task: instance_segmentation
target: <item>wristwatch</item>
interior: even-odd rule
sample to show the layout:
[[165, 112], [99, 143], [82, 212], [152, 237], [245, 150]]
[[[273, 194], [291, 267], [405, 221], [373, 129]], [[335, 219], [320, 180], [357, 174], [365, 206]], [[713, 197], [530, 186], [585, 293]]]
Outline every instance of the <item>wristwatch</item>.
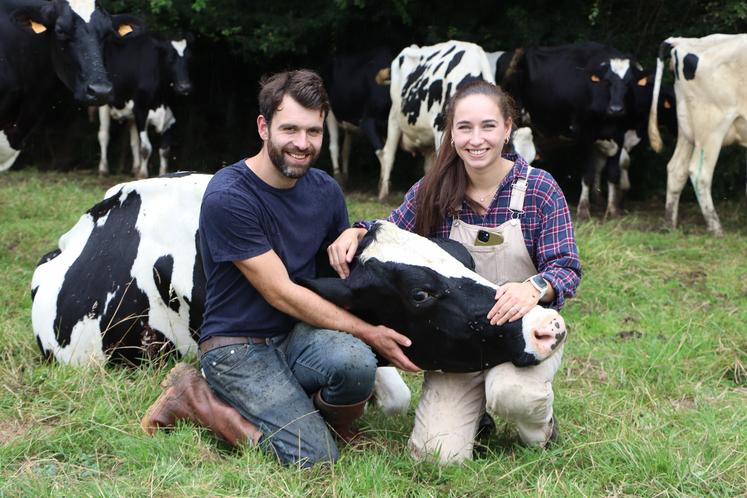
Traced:
[[539, 300], [540, 302], [547, 292], [549, 287], [547, 283], [541, 275], [537, 274], [524, 281], [528, 282], [540, 292]]

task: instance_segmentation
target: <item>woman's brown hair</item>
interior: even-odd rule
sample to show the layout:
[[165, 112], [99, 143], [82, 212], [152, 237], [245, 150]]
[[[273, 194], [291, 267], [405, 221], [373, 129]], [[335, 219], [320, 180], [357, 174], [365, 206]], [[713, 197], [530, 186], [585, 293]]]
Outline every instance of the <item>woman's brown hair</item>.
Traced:
[[434, 165], [422, 180], [416, 196], [415, 232], [423, 236], [430, 236], [436, 231], [444, 218], [461, 210], [468, 182], [468, 178], [463, 162], [452, 145], [452, 129], [456, 104], [462, 99], [471, 95], [486, 95], [495, 101], [504, 119], [514, 121], [514, 110], [513, 99], [498, 86], [482, 80], [476, 80], [461, 87], [448, 102], [446, 109], [445, 128], [438, 154]]

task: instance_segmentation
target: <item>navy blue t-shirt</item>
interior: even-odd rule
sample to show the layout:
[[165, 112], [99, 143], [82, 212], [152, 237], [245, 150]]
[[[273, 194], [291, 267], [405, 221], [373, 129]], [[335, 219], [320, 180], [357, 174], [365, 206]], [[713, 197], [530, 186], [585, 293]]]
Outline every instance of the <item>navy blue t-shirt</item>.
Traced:
[[242, 160], [217, 172], [209, 183], [203, 197], [199, 223], [200, 248], [206, 279], [206, 307], [201, 332], [201, 341], [213, 335], [270, 337], [288, 333], [298, 320], [277, 310], [266, 301], [233, 263], [274, 250], [283, 262], [292, 280], [301, 277], [313, 278], [316, 272], [315, 257], [322, 246], [331, 242], [348, 226], [348, 215], [342, 191], [334, 180], [323, 171], [312, 168], [290, 189], [275, 188], [262, 181]]

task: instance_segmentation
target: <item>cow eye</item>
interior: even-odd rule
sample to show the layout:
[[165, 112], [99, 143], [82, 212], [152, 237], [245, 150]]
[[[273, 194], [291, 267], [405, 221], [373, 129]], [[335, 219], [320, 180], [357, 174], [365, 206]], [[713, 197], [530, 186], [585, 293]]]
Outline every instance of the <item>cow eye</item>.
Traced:
[[413, 301], [417, 304], [421, 304], [427, 301], [432, 297], [430, 295], [427, 291], [420, 289], [413, 291], [412, 297]]
[[590, 79], [591, 79], [592, 82], [597, 82], [601, 81], [601, 78], [595, 74], [592, 74]]

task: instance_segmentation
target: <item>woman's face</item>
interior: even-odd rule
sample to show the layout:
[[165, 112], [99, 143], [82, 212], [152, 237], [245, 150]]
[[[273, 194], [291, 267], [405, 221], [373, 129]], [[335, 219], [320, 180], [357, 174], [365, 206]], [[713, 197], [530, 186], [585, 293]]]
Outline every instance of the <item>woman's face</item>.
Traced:
[[511, 133], [511, 121], [504, 118], [495, 100], [487, 95], [475, 94], [462, 98], [457, 102], [454, 112], [454, 122], [452, 132], [455, 150], [468, 169], [483, 169], [499, 164], [501, 152], [506, 139]]

